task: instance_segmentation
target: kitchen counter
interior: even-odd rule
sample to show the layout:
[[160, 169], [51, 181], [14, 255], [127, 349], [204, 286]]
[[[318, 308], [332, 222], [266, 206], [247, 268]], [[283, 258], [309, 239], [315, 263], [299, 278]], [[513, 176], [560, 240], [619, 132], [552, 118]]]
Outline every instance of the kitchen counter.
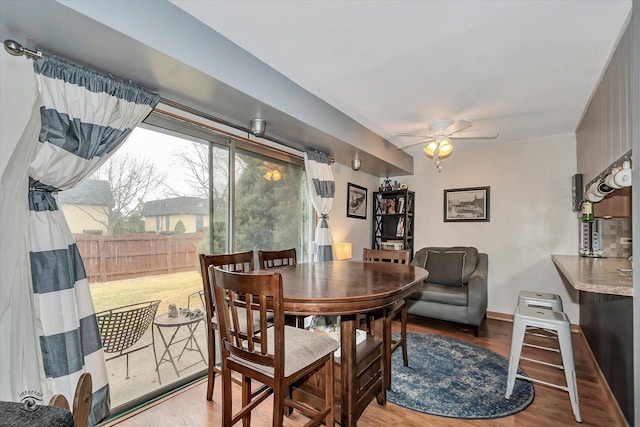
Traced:
[[595, 293], [626, 296], [633, 296], [633, 289], [632, 278], [618, 271], [620, 269], [631, 269], [631, 262], [625, 258], [593, 258], [565, 255], [552, 255], [553, 262], [570, 283], [576, 290]]

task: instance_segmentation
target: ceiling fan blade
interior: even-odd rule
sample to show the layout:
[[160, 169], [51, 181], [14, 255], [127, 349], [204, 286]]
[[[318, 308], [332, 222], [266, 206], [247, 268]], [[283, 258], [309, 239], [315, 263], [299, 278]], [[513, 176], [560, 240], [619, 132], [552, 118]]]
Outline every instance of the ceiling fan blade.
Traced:
[[428, 137], [428, 138], [422, 140], [405, 146], [400, 147], [396, 148], [399, 150], [403, 150], [414, 146], [435, 140], [436, 139], [432, 137]]
[[448, 135], [452, 135], [467, 129], [472, 126], [472, 122], [465, 120], [457, 120], [450, 126], [445, 130]]
[[429, 135], [421, 135], [416, 133], [408, 132], [401, 132], [403, 133], [398, 133], [394, 134], [397, 136], [412, 137], [418, 137], [427, 138], [431, 136]]
[[466, 133], [468, 134], [463, 134], [451, 135], [450, 138], [453, 139], [494, 139], [498, 137], [500, 133], [492, 134], [476, 134]]

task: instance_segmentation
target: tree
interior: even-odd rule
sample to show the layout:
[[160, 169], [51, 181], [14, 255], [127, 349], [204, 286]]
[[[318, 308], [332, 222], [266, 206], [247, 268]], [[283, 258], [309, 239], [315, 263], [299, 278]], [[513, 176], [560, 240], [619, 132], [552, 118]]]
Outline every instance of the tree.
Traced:
[[116, 153], [107, 160], [94, 174], [91, 178], [106, 180], [110, 183], [113, 205], [104, 207], [107, 220], [93, 217], [93, 219], [102, 224], [107, 228], [109, 235], [121, 233], [139, 232], [144, 231], [144, 226], [140, 227], [140, 223], [142, 219], [141, 212], [143, 201], [150, 194], [163, 186], [166, 174], [158, 172], [156, 165], [146, 158], [134, 156], [130, 153]]

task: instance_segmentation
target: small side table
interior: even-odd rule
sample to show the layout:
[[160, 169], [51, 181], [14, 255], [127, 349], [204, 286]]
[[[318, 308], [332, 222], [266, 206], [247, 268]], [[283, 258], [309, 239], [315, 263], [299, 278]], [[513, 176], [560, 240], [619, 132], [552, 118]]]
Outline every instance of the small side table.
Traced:
[[[156, 370], [158, 374], [159, 383], [161, 384], [159, 367], [162, 363], [169, 362], [171, 363], [178, 378], [181, 372], [199, 363], [199, 361], [181, 369], [177, 368], [175, 360], [180, 360], [185, 351], [196, 351], [200, 354], [201, 360], [206, 365], [206, 360], [194, 335], [198, 325], [206, 318], [204, 313], [196, 317], [188, 317], [181, 314], [177, 317], [169, 317], [168, 313], [164, 313], [155, 317], [153, 324], [157, 329], [164, 345], [165, 349], [160, 358], [156, 360]], [[171, 351], [171, 346], [183, 342], [185, 343], [176, 359]], [[189, 333], [187, 337], [175, 340], [180, 329], [186, 326]], [[174, 328], [168, 342], [163, 332], [163, 328]]]

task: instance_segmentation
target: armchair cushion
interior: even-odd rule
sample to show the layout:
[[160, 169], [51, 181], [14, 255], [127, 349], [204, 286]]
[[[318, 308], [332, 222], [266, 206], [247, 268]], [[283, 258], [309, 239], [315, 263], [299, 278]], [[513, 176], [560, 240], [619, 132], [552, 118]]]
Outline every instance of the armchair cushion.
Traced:
[[425, 268], [429, 273], [428, 282], [449, 286], [463, 286], [463, 279], [466, 253], [462, 251], [449, 251], [443, 252], [428, 250]]
[[[479, 261], [478, 249], [470, 246], [461, 246], [439, 247], [434, 247], [421, 248], [416, 254], [411, 264], [425, 268], [429, 273], [429, 278], [426, 280], [431, 283], [438, 283], [443, 284], [442, 282], [436, 281], [431, 271], [427, 265], [429, 262], [429, 256], [435, 252], [446, 253], [465, 252], [464, 263], [462, 267], [462, 284], [467, 284], [471, 278], [471, 274], [475, 271]], [[432, 257], [432, 262], [436, 261]], [[456, 286], [460, 285], [459, 281]]]

